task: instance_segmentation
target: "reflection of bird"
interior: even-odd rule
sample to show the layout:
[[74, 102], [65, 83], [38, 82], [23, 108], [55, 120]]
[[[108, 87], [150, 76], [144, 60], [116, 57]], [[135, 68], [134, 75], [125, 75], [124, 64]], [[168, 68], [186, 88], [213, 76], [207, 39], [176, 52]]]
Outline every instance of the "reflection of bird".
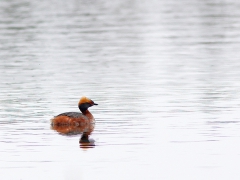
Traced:
[[84, 133], [88, 132], [87, 133], [90, 135], [94, 129], [95, 123], [94, 125], [94, 121], [93, 123], [87, 123], [83, 125], [78, 126], [74, 125], [52, 125], [51, 128], [52, 129], [60, 133], [60, 134], [67, 135], [74, 135]]
[[86, 97], [82, 97], [79, 102], [78, 105], [79, 108], [82, 113], [76, 112], [68, 112], [60, 114], [56, 116], [51, 120], [53, 126], [64, 126], [68, 125], [68, 126], [72, 125], [77, 126], [83, 126], [86, 124], [94, 122], [94, 118], [92, 114], [88, 111], [88, 108], [94, 105], [99, 105], [95, 103], [90, 99]]
[[93, 131], [94, 129], [95, 124], [93, 123], [88, 123], [81, 126], [69, 125], [60, 125], [62, 126], [56, 125], [52, 125], [52, 127], [51, 128], [56, 131], [63, 135], [67, 135], [68, 136], [80, 134], [82, 133], [80, 140], [79, 139], [80, 148], [88, 149], [89, 148], [93, 148], [95, 145], [95, 141], [89, 137]]
[[80, 134], [82, 133], [80, 140], [79, 139], [80, 148], [88, 149], [89, 148], [93, 148], [95, 145], [95, 141], [89, 137], [93, 131], [95, 126], [95, 123], [86, 123], [86, 124], [78, 126], [74, 125], [52, 125], [52, 127], [51, 128], [56, 131], [63, 135], [67, 135], [68, 136]]
[[88, 132], [84, 132], [81, 137], [79, 141], [80, 147], [83, 148], [87, 148], [85, 149], [89, 148], [93, 148], [95, 145], [95, 141], [93, 139], [89, 139], [89, 137], [90, 133]]

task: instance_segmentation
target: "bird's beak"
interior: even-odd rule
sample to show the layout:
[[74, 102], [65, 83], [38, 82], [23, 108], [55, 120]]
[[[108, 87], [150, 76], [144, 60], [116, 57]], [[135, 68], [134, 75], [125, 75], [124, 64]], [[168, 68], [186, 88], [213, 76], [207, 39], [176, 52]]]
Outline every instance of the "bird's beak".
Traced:
[[99, 104], [93, 103], [93, 105], [97, 105]]

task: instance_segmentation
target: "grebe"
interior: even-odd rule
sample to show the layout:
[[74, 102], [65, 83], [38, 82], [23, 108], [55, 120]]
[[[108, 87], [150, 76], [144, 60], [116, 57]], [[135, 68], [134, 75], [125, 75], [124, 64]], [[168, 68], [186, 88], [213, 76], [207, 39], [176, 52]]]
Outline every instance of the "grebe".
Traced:
[[82, 97], [79, 102], [78, 105], [79, 108], [82, 113], [76, 112], [67, 112], [60, 114], [56, 116], [51, 120], [51, 124], [54, 126], [55, 125], [59, 126], [62, 125], [68, 125], [81, 126], [87, 123], [89, 123], [94, 122], [94, 118], [92, 114], [88, 111], [88, 108], [94, 105], [99, 105], [95, 103], [90, 99], [86, 97]]

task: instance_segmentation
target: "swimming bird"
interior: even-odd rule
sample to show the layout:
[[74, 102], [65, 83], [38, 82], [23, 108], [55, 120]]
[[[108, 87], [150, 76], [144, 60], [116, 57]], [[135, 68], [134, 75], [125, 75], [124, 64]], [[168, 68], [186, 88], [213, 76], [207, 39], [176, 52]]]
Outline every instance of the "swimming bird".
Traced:
[[51, 118], [51, 123], [53, 126], [55, 125], [59, 126], [64, 125], [66, 126], [67, 125], [81, 126], [87, 124], [85, 123], [90, 123], [94, 122], [94, 118], [92, 114], [89, 112], [88, 108], [94, 105], [99, 105], [95, 103], [90, 99], [84, 96], [84, 97], [81, 98], [78, 104], [78, 107], [82, 113], [78, 112], [68, 112], [62, 113], [56, 116], [52, 119]]

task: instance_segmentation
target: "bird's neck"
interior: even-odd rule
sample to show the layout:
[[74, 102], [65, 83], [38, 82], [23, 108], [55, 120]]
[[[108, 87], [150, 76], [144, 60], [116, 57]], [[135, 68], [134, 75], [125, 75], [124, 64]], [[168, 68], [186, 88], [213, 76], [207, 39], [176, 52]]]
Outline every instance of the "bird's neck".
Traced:
[[80, 104], [79, 107], [79, 108], [83, 115], [87, 116], [89, 119], [94, 119], [92, 114], [89, 112], [88, 108], [90, 107], [89, 104], [85, 103], [84, 104]]
[[81, 104], [78, 106], [80, 110], [84, 115], [86, 111], [87, 112], [89, 107], [88, 104], [84, 103], [85, 104]]
[[82, 114], [86, 115], [90, 113], [91, 114], [88, 109], [84, 110], [80, 110], [82, 109], [79, 110], [83, 113]]
[[82, 111], [83, 115], [84, 115], [90, 120], [94, 120], [94, 118], [92, 114], [91, 115], [90, 111], [87, 110], [83, 112]]

